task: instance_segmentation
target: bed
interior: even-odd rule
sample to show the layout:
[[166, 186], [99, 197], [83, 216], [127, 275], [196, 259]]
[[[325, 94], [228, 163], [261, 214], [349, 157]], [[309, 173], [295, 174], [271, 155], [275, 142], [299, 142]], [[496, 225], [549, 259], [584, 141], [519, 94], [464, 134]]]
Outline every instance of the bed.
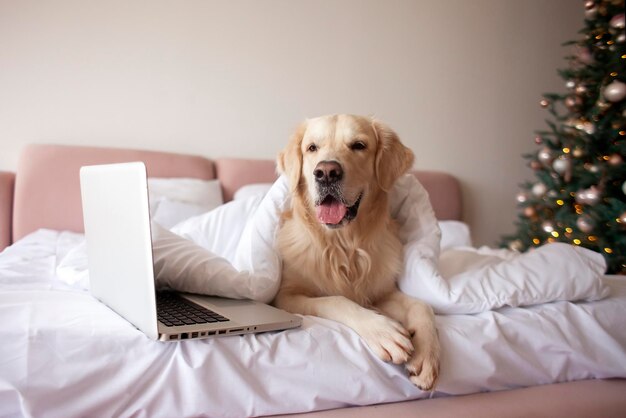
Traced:
[[[0, 246], [7, 246], [0, 254], [0, 407], [0, 416], [230, 416], [234, 417], [308, 413], [312, 416], [474, 416], [623, 416], [626, 406], [626, 279], [609, 275], [602, 279], [611, 295], [599, 301], [559, 301], [520, 308], [505, 307], [471, 315], [437, 315], [437, 324], [443, 349], [441, 373], [436, 392], [421, 392], [410, 383], [401, 367], [379, 361], [353, 331], [337, 323], [313, 317], [303, 317], [303, 328], [281, 332], [168, 343], [154, 342], [89, 295], [79, 275], [68, 281], [63, 274], [68, 256], [83, 242], [78, 170], [81, 165], [144, 160], [150, 178], [216, 180], [223, 202], [231, 201], [247, 186], [276, 180], [273, 161], [232, 159], [211, 160], [198, 156], [135, 150], [33, 144], [22, 151], [16, 173], [0, 172]], [[443, 172], [418, 172], [414, 173], [429, 192], [438, 220], [460, 226], [462, 205], [459, 181]]]

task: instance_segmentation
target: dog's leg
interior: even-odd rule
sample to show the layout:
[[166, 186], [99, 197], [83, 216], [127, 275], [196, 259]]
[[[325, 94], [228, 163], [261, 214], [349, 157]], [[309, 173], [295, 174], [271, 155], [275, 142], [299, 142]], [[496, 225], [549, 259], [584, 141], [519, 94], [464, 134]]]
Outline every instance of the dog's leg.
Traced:
[[365, 308], [342, 296], [310, 297], [302, 295], [287, 294], [280, 292], [274, 301], [275, 306], [290, 312], [306, 315], [313, 315], [336, 321], [348, 326], [358, 333], [377, 356], [384, 361], [390, 361], [396, 364], [401, 364], [408, 361], [413, 351], [413, 344], [407, 331], [400, 323], [376, 312]]
[[377, 308], [387, 315], [403, 324], [410, 333], [414, 347], [413, 355], [406, 364], [412, 382], [422, 390], [433, 390], [439, 371], [439, 361], [440, 347], [432, 308], [424, 303], [408, 296], [398, 291], [394, 291], [376, 304]]

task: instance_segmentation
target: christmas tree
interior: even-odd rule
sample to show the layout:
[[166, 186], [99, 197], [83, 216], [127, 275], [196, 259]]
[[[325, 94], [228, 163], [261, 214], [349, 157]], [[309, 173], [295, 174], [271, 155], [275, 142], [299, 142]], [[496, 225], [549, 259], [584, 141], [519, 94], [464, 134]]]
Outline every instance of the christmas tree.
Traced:
[[559, 241], [585, 247], [603, 254], [607, 262], [609, 273], [626, 274], [626, 166], [624, 162], [626, 151], [626, 52], [624, 26], [624, 2], [611, 0], [590, 0], [584, 2], [584, 28], [579, 32], [582, 39], [565, 43], [574, 50], [567, 58], [568, 66], [558, 72], [565, 82], [564, 94], [546, 93], [539, 104], [551, 114], [546, 130], [536, 132], [535, 142], [538, 146], [537, 152], [524, 156], [535, 175], [537, 181], [525, 183], [516, 198], [520, 211], [515, 235], [504, 237], [502, 244], [520, 252], [546, 243]]

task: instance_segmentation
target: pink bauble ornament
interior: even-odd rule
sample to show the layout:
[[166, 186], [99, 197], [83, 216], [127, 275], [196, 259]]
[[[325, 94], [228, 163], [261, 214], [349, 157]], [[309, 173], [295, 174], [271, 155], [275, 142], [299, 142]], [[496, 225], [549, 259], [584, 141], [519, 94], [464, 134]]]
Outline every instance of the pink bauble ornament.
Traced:
[[554, 170], [559, 174], [563, 174], [572, 169], [572, 165], [571, 161], [568, 157], [562, 156], [554, 160], [554, 161], [552, 165]]
[[589, 20], [593, 20], [597, 17], [598, 11], [598, 9], [594, 6], [590, 8], [586, 8], [585, 13], [584, 11], [585, 19]]
[[583, 95], [587, 93], [588, 90], [586, 86], [584, 85], [577, 85], [575, 88], [575, 93], [579, 95]]
[[609, 26], [614, 29], [619, 30], [624, 30], [625, 28], [625, 17], [624, 13], [620, 13], [622, 14], [615, 15], [609, 22]]
[[595, 225], [593, 221], [590, 217], [586, 215], [581, 215], [576, 221], [576, 225], [581, 232], [585, 233], [589, 233], [593, 231]]
[[528, 218], [535, 216], [536, 212], [535, 208], [530, 206], [523, 208], [523, 215]]
[[542, 144], [543, 142], [543, 138], [541, 136], [537, 136], [534, 138], [534, 142], [538, 145]]
[[604, 88], [603, 94], [606, 99], [613, 103], [618, 102], [622, 100], [626, 97], [626, 84], [616, 80], [613, 81]]
[[564, 103], [567, 108], [572, 112], [577, 110], [581, 107], [583, 102], [582, 101], [581, 97], [577, 96], [569, 96], [565, 99]]
[[608, 162], [610, 165], [617, 166], [621, 165], [623, 162], [623, 158], [618, 154], [611, 154], [613, 155], [609, 156]]
[[575, 193], [575, 199], [577, 203], [581, 204], [594, 205], [598, 203], [601, 197], [601, 194], [599, 190], [596, 186], [591, 186], [590, 188], [581, 190]]
[[547, 186], [543, 183], [537, 183], [531, 188], [533, 195], [534, 195], [538, 197], [544, 196], [547, 192], [548, 190]]
[[546, 108], [550, 105], [550, 101], [546, 99], [542, 99], [539, 103], [542, 108]]
[[519, 252], [521, 251], [523, 247], [523, 244], [519, 239], [512, 241], [508, 244], [508, 248], [513, 251]]
[[584, 168], [588, 171], [592, 173], [598, 173], [600, 170], [599, 166], [595, 164], [588, 163], [584, 163]]
[[554, 231], [554, 225], [549, 221], [544, 221], [541, 225], [541, 226], [544, 231], [545, 232], [550, 233]]
[[577, 120], [573, 123], [575, 123], [575, 128], [581, 130], [590, 135], [592, 135], [596, 132], [596, 128], [594, 124], [589, 121]]
[[572, 178], [572, 160], [564, 155], [563, 155], [558, 158], [552, 163], [552, 168], [564, 178], [562, 179], [569, 183]]
[[519, 192], [516, 196], [516, 200], [519, 204], [523, 204], [524, 203], [528, 200], [528, 196], [523, 192]]
[[552, 151], [547, 147], [545, 147], [540, 150], [539, 150], [537, 154], [537, 158], [542, 164], [546, 165], [550, 165], [553, 159]]

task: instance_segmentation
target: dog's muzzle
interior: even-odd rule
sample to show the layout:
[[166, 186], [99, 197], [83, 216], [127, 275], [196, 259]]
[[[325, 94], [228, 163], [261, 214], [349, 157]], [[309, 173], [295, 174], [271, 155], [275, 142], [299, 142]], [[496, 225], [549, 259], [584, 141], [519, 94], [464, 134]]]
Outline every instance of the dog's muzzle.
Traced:
[[313, 173], [317, 187], [319, 199], [315, 202], [316, 216], [319, 222], [330, 228], [338, 228], [348, 223], [357, 216], [358, 210], [362, 196], [362, 192], [356, 201], [351, 206], [346, 202], [342, 192], [341, 183], [344, 174], [343, 169], [337, 161], [321, 161], [317, 165]]

